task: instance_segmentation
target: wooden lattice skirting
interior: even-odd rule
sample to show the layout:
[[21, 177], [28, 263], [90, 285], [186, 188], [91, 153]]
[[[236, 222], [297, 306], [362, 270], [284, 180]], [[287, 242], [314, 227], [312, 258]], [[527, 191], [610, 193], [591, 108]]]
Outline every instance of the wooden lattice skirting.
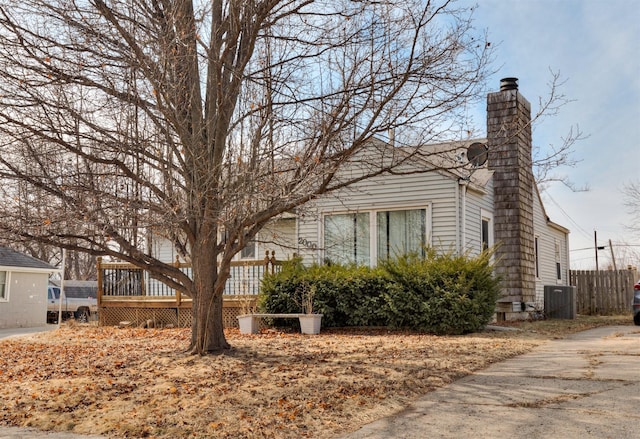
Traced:
[[[154, 327], [164, 327], [168, 326], [179, 327], [190, 327], [192, 322], [192, 312], [191, 308], [179, 307], [155, 308], [135, 307], [110, 307], [106, 306], [99, 309], [99, 321], [101, 326], [115, 326], [119, 325], [123, 322], [130, 322], [131, 325], [142, 326], [151, 321]], [[229, 328], [238, 327], [238, 323], [237, 316], [243, 314], [243, 308], [239, 306], [229, 306], [225, 304], [223, 308], [223, 323], [224, 327]]]

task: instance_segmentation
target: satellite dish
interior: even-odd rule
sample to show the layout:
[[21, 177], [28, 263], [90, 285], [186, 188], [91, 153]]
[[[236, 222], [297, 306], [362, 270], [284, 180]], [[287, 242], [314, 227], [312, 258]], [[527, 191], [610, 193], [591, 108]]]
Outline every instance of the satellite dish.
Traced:
[[487, 160], [487, 155], [488, 149], [486, 145], [482, 143], [476, 142], [468, 146], [466, 155], [468, 160], [474, 167], [478, 167], [484, 165]]

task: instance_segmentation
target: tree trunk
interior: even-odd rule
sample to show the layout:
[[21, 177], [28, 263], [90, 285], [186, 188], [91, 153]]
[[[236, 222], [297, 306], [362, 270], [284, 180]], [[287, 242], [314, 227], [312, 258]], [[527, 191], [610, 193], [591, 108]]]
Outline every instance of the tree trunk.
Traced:
[[190, 350], [193, 354], [203, 355], [222, 351], [231, 347], [226, 340], [224, 333], [222, 310], [223, 306], [222, 294], [216, 294], [214, 288], [197, 293], [193, 301], [193, 306], [192, 310], [193, 314], [191, 347]]
[[192, 325], [192, 334], [190, 350], [193, 354], [203, 355], [222, 351], [230, 348], [224, 334], [222, 310], [223, 310], [223, 294], [226, 278], [220, 275], [216, 262], [218, 257], [215, 251], [215, 240], [203, 240], [195, 246], [192, 256], [192, 263], [194, 286], [192, 309], [193, 316]]

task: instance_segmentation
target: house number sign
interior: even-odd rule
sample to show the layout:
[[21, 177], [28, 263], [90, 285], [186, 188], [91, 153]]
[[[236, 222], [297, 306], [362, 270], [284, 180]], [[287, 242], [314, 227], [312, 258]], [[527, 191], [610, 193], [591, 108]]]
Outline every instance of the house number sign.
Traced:
[[298, 243], [308, 248], [315, 250], [318, 248], [317, 243], [313, 242], [310, 241], [305, 238], [299, 238], [298, 241]]

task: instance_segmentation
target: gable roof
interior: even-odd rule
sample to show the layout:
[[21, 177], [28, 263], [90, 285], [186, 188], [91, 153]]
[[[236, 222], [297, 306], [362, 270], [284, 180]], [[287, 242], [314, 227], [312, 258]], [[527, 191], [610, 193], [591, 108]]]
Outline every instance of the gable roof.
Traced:
[[418, 161], [424, 165], [431, 168], [440, 173], [460, 180], [465, 180], [470, 184], [470, 188], [483, 191], [493, 175], [494, 171], [488, 169], [486, 164], [477, 167], [472, 165], [469, 161], [466, 155], [468, 147], [475, 143], [487, 144], [487, 139], [472, 139], [461, 141], [455, 141], [433, 144], [426, 144], [412, 149], [404, 148], [413, 152], [415, 161]]
[[22, 268], [52, 271], [57, 270], [56, 268], [49, 264], [40, 260], [6, 247], [0, 247], [0, 267]]

